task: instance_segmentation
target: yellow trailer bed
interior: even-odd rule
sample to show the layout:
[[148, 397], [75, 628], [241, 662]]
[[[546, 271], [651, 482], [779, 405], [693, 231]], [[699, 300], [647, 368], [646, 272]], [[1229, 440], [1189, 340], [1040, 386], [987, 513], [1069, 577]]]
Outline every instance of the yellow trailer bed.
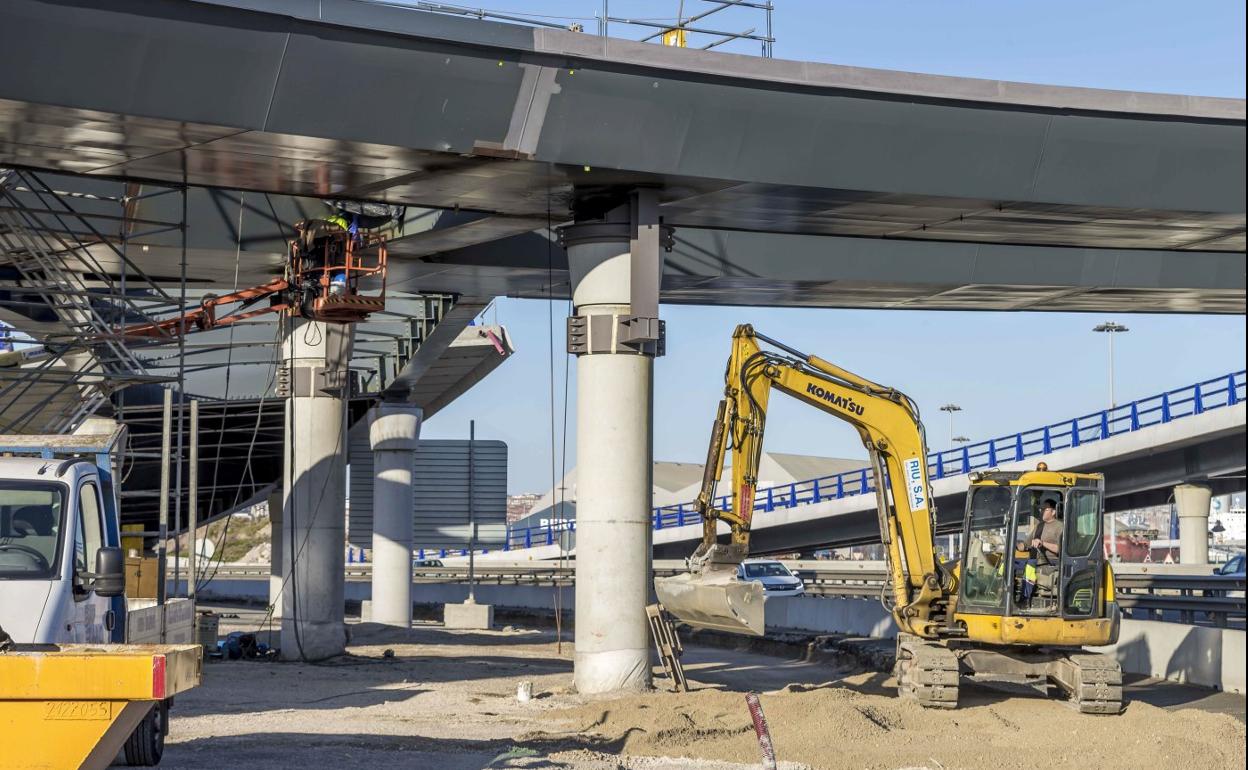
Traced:
[[9, 737], [1, 762], [5, 768], [38, 769], [107, 768], [130, 735], [154, 704], [197, 686], [202, 678], [200, 645], [26, 645], [0, 654], [0, 734]]

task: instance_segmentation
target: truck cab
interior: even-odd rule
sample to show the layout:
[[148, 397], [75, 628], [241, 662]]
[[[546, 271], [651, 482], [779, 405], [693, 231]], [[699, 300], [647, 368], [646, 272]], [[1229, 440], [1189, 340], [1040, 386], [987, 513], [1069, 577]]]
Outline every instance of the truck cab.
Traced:
[[124, 642], [124, 561], [117, 543], [116, 522], [108, 519], [104, 484], [94, 463], [84, 459], [7, 458], [0, 458], [0, 623], [15, 640], [29, 644]]
[[[125, 597], [125, 557], [120, 545], [119, 493], [113, 478], [127, 430], [110, 420], [89, 419], [75, 435], [0, 435], [0, 628], [17, 646], [125, 643], [131, 645], [193, 642], [194, 606], [190, 599], [157, 600]], [[125, 760], [132, 766], [158, 765], [163, 752], [170, 698], [163, 698], [146, 712], [124, 743]]]

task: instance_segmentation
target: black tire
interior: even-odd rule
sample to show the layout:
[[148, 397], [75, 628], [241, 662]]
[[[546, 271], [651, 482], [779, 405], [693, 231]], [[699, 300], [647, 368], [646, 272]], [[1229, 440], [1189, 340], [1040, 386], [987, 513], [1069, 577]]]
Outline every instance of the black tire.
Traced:
[[158, 765], [163, 755], [168, 721], [168, 702], [163, 700], [154, 705], [127, 740], [124, 747], [126, 764], [130, 766], [149, 767]]

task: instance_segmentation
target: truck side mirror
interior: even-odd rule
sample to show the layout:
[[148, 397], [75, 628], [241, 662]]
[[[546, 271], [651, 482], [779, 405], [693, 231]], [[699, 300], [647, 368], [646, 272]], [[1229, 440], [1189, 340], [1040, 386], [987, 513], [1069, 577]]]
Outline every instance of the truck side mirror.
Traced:
[[109, 598], [123, 595], [125, 586], [125, 564], [124, 553], [120, 547], [102, 547], [97, 550], [96, 557], [96, 567], [93, 576], [92, 587], [97, 596]]

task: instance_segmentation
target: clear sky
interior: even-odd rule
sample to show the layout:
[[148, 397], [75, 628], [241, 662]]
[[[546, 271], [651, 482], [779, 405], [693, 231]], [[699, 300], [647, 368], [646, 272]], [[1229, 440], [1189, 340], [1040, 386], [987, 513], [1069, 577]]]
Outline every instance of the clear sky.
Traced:
[[[664, 306], [660, 314], [667, 320], [668, 354], [655, 363], [655, 459], [701, 462], [719, 394], [732, 327], [747, 321], [764, 333], [909, 393], [920, 405], [933, 449], [948, 447], [948, 421], [938, 407], [952, 400], [964, 408], [956, 417], [955, 433], [977, 440], [1091, 412], [1108, 404], [1107, 341], [1090, 329], [1106, 317], [1082, 314], [816, 310]], [[1099, 0], [1039, 2], [892, 0], [775, 0], [775, 57], [862, 66], [1044, 83], [1245, 98], [1245, 5], [1225, 0], [1186, 2]], [[563, 356], [566, 303], [500, 299], [485, 318], [507, 325], [518, 353], [495, 373], [426, 423], [425, 438], [463, 438], [475, 418], [478, 437], [506, 440], [510, 448], [509, 490], [543, 492], [552, 486], [551, 350], [554, 354], [554, 467], [561, 469], [565, 371], [569, 371], [566, 467], [575, 467], [575, 364]], [[1112, 317], [1132, 329], [1116, 338], [1117, 399], [1121, 402], [1245, 368], [1245, 318], [1122, 314]], [[767, 450], [830, 456], [866, 457], [854, 433], [843, 423], [777, 398], [768, 418]], [[575, 17], [592, 17], [602, 5], [598, 0], [479, 0], [465, 5]], [[677, 0], [610, 0], [611, 15], [653, 18], [675, 15]], [[761, 16], [733, 10], [713, 17], [717, 27], [740, 30], [761, 23]], [[686, 15], [707, 4], [686, 0]]]

